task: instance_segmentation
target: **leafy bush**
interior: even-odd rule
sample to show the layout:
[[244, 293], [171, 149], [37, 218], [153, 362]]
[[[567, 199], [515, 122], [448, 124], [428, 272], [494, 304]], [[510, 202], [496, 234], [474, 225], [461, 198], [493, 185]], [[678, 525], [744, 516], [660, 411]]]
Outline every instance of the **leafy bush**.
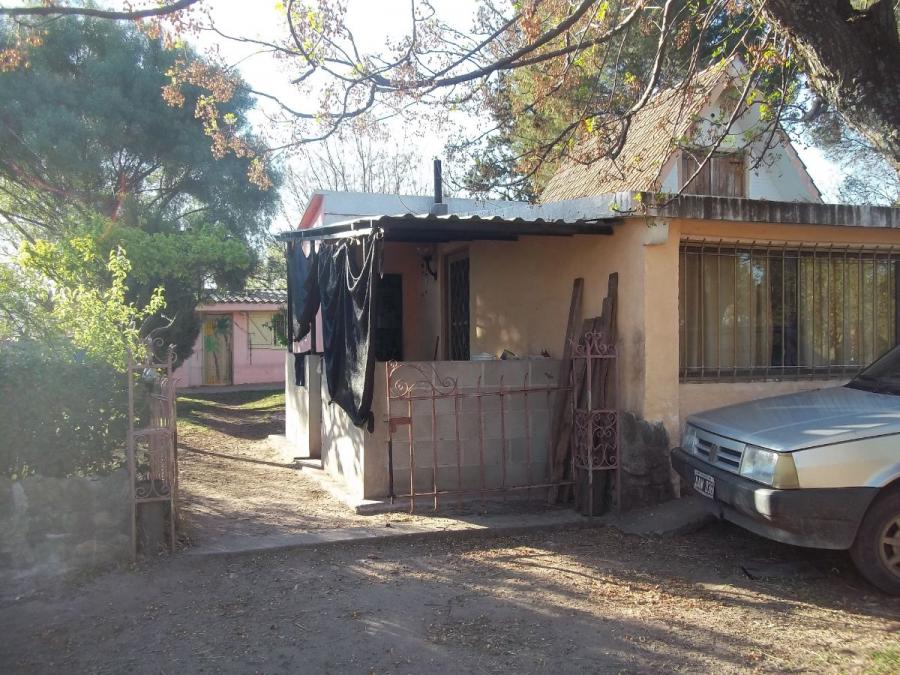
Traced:
[[0, 343], [0, 475], [17, 479], [34, 473], [58, 477], [108, 472], [123, 464], [127, 424], [126, 377], [106, 362], [88, 357], [72, 357], [70, 349], [58, 350], [30, 341]]

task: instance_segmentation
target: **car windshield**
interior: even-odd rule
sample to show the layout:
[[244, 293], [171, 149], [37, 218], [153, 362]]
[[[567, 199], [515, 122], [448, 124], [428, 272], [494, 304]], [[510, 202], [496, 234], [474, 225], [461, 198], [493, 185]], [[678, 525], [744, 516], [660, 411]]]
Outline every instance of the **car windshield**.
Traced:
[[872, 392], [900, 395], [900, 345], [889, 351], [853, 378], [847, 386]]

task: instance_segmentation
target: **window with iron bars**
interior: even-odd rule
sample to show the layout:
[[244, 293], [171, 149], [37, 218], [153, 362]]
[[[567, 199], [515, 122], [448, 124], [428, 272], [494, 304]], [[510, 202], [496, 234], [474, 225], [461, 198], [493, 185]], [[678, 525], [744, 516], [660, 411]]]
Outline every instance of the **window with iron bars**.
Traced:
[[900, 250], [881, 248], [840, 248], [836, 246], [812, 246], [686, 241], [681, 243], [679, 278], [680, 372], [681, 381], [792, 379], [850, 376], [895, 345], [897, 331], [897, 268]]

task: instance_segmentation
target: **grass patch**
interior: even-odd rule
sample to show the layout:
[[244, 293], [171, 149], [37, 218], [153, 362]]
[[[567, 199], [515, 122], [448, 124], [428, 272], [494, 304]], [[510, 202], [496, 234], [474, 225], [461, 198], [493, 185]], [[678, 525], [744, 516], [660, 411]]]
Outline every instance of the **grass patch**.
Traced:
[[284, 392], [270, 391], [244, 391], [203, 395], [194, 394], [178, 397], [178, 424], [199, 429], [209, 428], [209, 417], [232, 416], [236, 413], [271, 413], [283, 411], [285, 403]]
[[886, 675], [900, 672], [900, 642], [897, 647], [893, 647], [875, 652], [871, 655], [869, 664], [866, 669], [866, 673], [873, 675]]

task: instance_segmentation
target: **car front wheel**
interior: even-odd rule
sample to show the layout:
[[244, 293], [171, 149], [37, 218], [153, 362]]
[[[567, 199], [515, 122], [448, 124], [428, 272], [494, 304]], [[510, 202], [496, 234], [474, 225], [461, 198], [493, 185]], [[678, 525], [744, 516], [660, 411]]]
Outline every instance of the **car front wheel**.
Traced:
[[900, 489], [895, 489], [876, 498], [863, 519], [850, 553], [857, 567], [863, 576], [879, 589], [894, 595], [900, 595]]

